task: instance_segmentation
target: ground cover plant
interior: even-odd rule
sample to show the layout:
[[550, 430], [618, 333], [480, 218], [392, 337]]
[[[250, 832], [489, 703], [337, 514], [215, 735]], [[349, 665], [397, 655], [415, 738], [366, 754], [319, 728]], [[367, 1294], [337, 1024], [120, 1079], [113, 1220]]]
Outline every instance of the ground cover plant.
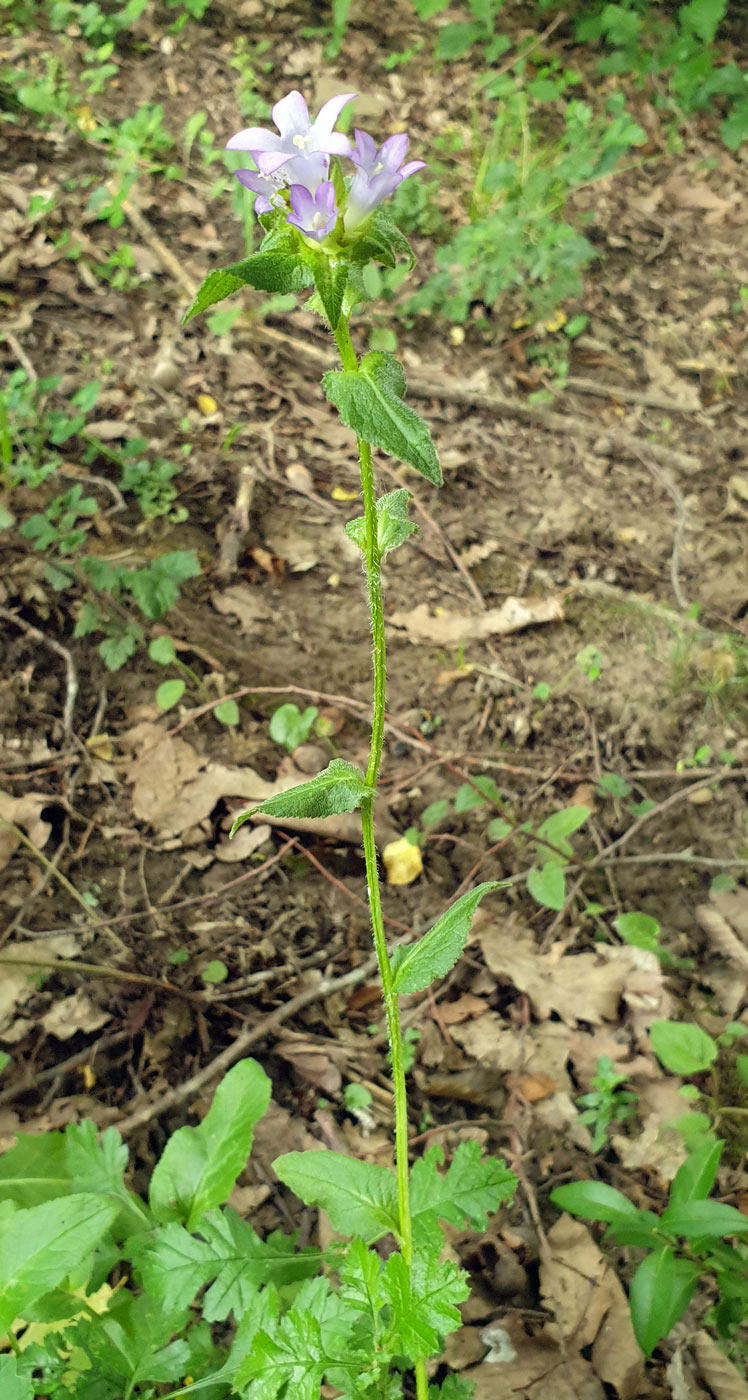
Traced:
[[[8, 210], [0, 221], [4, 376], [0, 389], [0, 511], [7, 563], [0, 588], [0, 970], [0, 1174], [8, 1335], [0, 1345], [0, 1375], [22, 1396], [304, 1393], [467, 1394], [678, 1394], [683, 1370], [717, 1399], [745, 1365], [745, 706], [744, 417], [745, 269], [741, 261], [740, 32], [724, 5], [620, 6], [451, 8], [401, 0], [384, 31], [355, 3], [314, 10], [297, 1], [273, 10], [273, 40], [253, 6], [9, 4], [0, 62]], [[369, 444], [380, 495], [382, 609], [391, 664], [373, 827], [368, 812], [370, 635], [360, 564], [373, 545], [345, 418]], [[278, 93], [301, 90], [319, 113], [334, 94], [358, 91], [355, 124], [339, 111], [336, 159], [296, 186], [310, 129], [269, 130]], [[367, 918], [375, 845], [381, 856], [379, 952], [386, 929], [390, 992], [401, 991], [396, 1097]], [[364, 213], [383, 153], [355, 130], [411, 132], [410, 155], [428, 161]], [[341, 358], [331, 328], [341, 292], [357, 360]], [[437, 983], [409, 991], [413, 963], [437, 946]], [[208, 293], [233, 292], [178, 328], [209, 268]], [[420, 257], [382, 238], [385, 208]], [[359, 852], [359, 810], [308, 815], [362, 799], [368, 859]], [[250, 152], [222, 148], [240, 124], [251, 129]], [[387, 451], [398, 428], [418, 462]]]

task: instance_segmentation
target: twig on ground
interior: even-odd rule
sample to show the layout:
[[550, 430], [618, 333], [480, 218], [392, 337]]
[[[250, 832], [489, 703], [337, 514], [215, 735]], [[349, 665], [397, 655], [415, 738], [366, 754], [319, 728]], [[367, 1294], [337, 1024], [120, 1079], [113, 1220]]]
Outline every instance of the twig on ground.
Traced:
[[669, 470], [641, 456], [642, 463], [656, 480], [669, 494], [676, 507], [676, 516], [673, 534], [673, 542], [670, 559], [670, 574], [673, 591], [678, 606], [685, 611], [689, 608], [689, 604], [682, 591], [679, 572], [681, 548], [689, 514], [684, 496]]
[[[0, 826], [5, 825], [9, 827], [20, 841], [37, 859], [40, 863], [62, 886], [66, 891], [81, 907], [90, 921], [92, 912], [90, 907], [76, 888], [67, 878], [25, 833], [22, 829], [12, 822], [4, 822], [0, 818]], [[130, 951], [121, 939], [111, 929], [108, 921], [100, 923], [94, 921], [111, 939], [120, 952], [130, 956]]]
[[79, 685], [77, 674], [70, 652], [59, 643], [11, 611], [0, 607], [0, 617], [18, 628], [39, 643], [50, 648], [64, 661], [66, 672], [66, 692], [62, 720], [64, 742], [67, 746], [71, 742], [72, 732], [73, 716]]
[[27, 375], [30, 382], [34, 383], [38, 383], [38, 376], [34, 366], [14, 333], [10, 331], [3, 331], [2, 336], [9, 346], [21, 366]]
[[584, 377], [568, 376], [565, 382], [565, 387], [583, 394], [631, 403], [637, 405], [655, 408], [674, 415], [703, 411], [700, 404], [688, 405], [669, 398], [665, 395], [651, 389], [639, 390], [627, 388], [621, 385], [612, 385], [602, 384]]
[[29, 1065], [24, 1066], [25, 1077], [21, 1082], [17, 1082], [0, 1091], [0, 1105], [10, 1102], [18, 1096], [62, 1075], [74, 1068], [92, 1060], [100, 1052], [132, 1039], [132, 1031], [122, 1030], [107, 1036], [99, 1037], [90, 1045], [72, 1055], [67, 1059], [39, 1072], [32, 1072]]
[[375, 971], [377, 964], [375, 957], [371, 957], [357, 968], [335, 978], [322, 978], [316, 987], [306, 989], [271, 1013], [262, 1015], [258, 1024], [240, 1031], [233, 1042], [217, 1056], [188, 1079], [170, 1088], [157, 1099], [140, 1107], [116, 1124], [119, 1132], [125, 1137], [168, 1110], [192, 1098], [211, 1081], [220, 1076], [255, 1044], [271, 1034], [299, 1011], [334, 992], [359, 984]]

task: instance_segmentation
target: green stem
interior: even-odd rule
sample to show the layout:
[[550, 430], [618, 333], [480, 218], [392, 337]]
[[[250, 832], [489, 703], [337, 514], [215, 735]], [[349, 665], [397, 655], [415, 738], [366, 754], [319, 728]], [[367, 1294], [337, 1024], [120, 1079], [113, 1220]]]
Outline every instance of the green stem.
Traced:
[[[373, 938], [380, 974], [387, 1024], [395, 1105], [395, 1133], [400, 1245], [406, 1265], [411, 1268], [413, 1251], [408, 1165], [408, 1127], [407, 1094], [403, 1055], [403, 1044], [398, 998], [394, 990], [384, 928], [374, 825], [374, 805], [383, 744], [386, 692], [386, 647], [381, 587], [381, 555], [379, 550], [374, 473], [370, 444], [359, 437], [358, 441], [365, 524], [365, 565], [373, 647], [373, 706], [370, 748], [365, 782], [372, 792], [361, 803], [362, 833]], [[344, 370], [358, 373], [358, 360], [352, 342], [347, 319], [341, 317], [335, 335]], [[427, 1400], [428, 1386], [425, 1363], [421, 1361], [415, 1365], [417, 1400]]]

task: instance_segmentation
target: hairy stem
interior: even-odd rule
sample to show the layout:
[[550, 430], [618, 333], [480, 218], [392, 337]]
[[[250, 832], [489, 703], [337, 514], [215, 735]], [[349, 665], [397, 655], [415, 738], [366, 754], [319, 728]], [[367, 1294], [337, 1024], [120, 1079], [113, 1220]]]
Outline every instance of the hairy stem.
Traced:
[[[381, 587], [381, 556], [379, 548], [374, 474], [371, 445], [359, 437], [358, 441], [365, 524], [365, 566], [373, 648], [373, 707], [370, 748], [366, 779], [371, 795], [364, 798], [361, 805], [362, 832], [373, 939], [379, 967], [387, 1023], [395, 1104], [396, 1167], [401, 1251], [406, 1264], [411, 1267], [413, 1250], [408, 1171], [408, 1132], [407, 1095], [403, 1055], [403, 1044], [398, 998], [394, 991], [383, 921], [378, 864], [374, 830], [374, 804], [383, 744], [386, 692], [386, 648]], [[351, 339], [347, 320], [341, 317], [335, 335], [344, 370], [358, 372], [358, 361]], [[428, 1388], [425, 1362], [418, 1362], [415, 1369], [418, 1400], [427, 1400]]]

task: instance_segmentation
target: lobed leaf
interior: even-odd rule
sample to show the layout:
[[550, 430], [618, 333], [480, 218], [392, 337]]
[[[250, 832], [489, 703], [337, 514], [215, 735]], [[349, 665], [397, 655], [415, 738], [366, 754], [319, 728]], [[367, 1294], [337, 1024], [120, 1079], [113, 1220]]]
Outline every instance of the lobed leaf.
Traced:
[[459, 1144], [448, 1170], [442, 1174], [436, 1168], [443, 1159], [442, 1149], [435, 1145], [414, 1163], [411, 1174], [411, 1206], [414, 1220], [431, 1213], [463, 1230], [467, 1220], [474, 1230], [485, 1230], [488, 1216], [493, 1214], [501, 1203], [513, 1196], [518, 1180], [501, 1159], [483, 1156], [479, 1142], [467, 1141]]
[[435, 485], [441, 485], [443, 480], [438, 458], [426, 424], [415, 411], [402, 402], [406, 386], [404, 373], [398, 359], [384, 352], [376, 351], [363, 356], [357, 370], [328, 371], [322, 378], [327, 397], [337, 409], [342, 422], [364, 440], [411, 465]]
[[308, 782], [291, 788], [240, 814], [235, 820], [231, 828], [230, 837], [234, 835], [241, 825], [257, 812], [280, 819], [285, 818], [301, 819], [322, 818], [356, 810], [365, 796], [371, 792], [360, 769], [342, 759], [333, 759], [324, 771]]
[[422, 990], [450, 971], [463, 951], [472, 919], [478, 904], [486, 893], [500, 887], [501, 882], [484, 882], [457, 900], [422, 938], [409, 946], [395, 948], [390, 962], [393, 978], [393, 989], [398, 996]]

